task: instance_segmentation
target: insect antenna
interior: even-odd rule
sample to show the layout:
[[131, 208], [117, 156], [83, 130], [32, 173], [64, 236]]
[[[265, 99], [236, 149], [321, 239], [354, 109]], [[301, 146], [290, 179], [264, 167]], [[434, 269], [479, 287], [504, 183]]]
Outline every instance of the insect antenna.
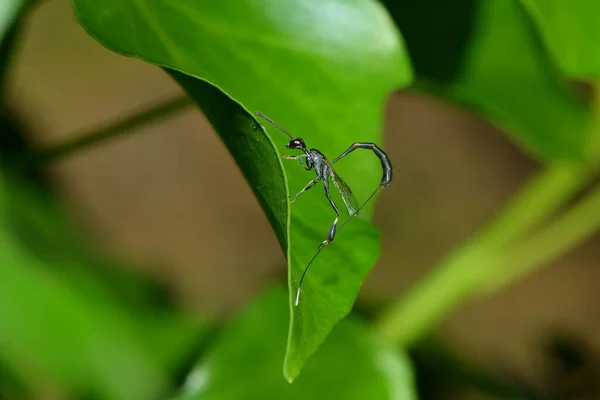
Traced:
[[259, 112], [255, 112], [255, 115], [259, 116], [267, 121], [275, 127], [286, 134], [291, 139], [295, 138], [285, 129], [281, 126], [265, 115], [263, 113]]
[[[313, 262], [326, 245], [327, 244], [321, 243], [316, 253], [311, 259], [305, 268], [300, 279], [294, 303], [296, 307], [298, 306], [302, 285], [304, 278], [309, 268]], [[370, 202], [375, 195], [383, 186], [380, 184], [367, 199], [356, 211], [336, 230], [336, 234], [342, 230], [344, 226], [356, 216], [363, 208], [366, 204]]]

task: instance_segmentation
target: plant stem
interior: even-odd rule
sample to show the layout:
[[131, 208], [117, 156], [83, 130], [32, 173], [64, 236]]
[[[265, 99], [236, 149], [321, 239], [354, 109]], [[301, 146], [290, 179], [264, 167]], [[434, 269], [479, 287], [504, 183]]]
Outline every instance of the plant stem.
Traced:
[[481, 284], [482, 292], [487, 293], [497, 290], [531, 272], [550, 261], [564, 254], [583, 242], [588, 237], [600, 228], [600, 187], [597, 187], [573, 207], [557, 219], [545, 229], [517, 246], [513, 251], [497, 255], [501, 269], [497, 270], [495, 275], [485, 277]]
[[438, 322], [445, 315], [468, 296], [475, 292], [483, 274], [489, 274], [493, 266], [489, 265], [492, 254], [497, 254], [497, 249], [502, 249], [521, 235], [526, 233], [542, 222], [582, 187], [588, 176], [586, 169], [574, 164], [558, 164], [548, 167], [538, 174], [518, 192], [503, 212], [494, 219], [487, 228], [453, 251], [441, 261], [425, 279], [411, 288], [382, 314], [376, 328], [386, 338], [404, 346], [411, 345]]
[[119, 136], [126, 131], [132, 130], [164, 118], [172, 114], [183, 110], [194, 103], [187, 97], [178, 97], [156, 105], [149, 109], [141, 111], [110, 124], [90, 131], [73, 135], [74, 139], [52, 146], [38, 150], [24, 156], [23, 163], [27, 165], [34, 165], [52, 162], [74, 153], [78, 151]]
[[595, 82], [595, 95], [587, 149], [588, 162], [584, 164], [570, 163], [555, 163], [545, 168], [519, 190], [502, 212], [483, 230], [454, 250], [439, 263], [425, 279], [411, 288], [382, 314], [375, 327], [383, 337], [402, 346], [410, 346], [427, 333], [449, 312], [467, 298], [499, 289], [572, 249], [600, 227], [600, 188], [595, 190], [553, 222], [546, 224], [545, 228], [519, 243], [520, 239], [551, 217], [589, 181], [600, 164], [600, 86]]

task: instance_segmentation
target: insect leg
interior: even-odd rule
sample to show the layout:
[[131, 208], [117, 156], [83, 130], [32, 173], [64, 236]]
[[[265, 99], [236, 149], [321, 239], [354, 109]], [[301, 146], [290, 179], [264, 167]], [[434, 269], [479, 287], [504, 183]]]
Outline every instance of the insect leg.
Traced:
[[282, 159], [299, 160], [301, 166], [307, 170], [309, 170], [312, 168], [309, 164], [309, 163], [304, 164], [303, 158], [306, 158], [307, 156], [305, 154], [301, 155], [294, 156], [285, 154], [281, 154]]
[[350, 215], [350, 216], [337, 230], [337, 232], [341, 231], [344, 227], [347, 224], [370, 202], [375, 195], [382, 187], [380, 184], [371, 194], [367, 199], [357, 210], [354, 214]]
[[353, 214], [339, 227], [338, 232], [343, 229], [345, 225], [349, 223], [358, 213], [361, 210], [368, 204], [380, 189], [387, 187], [391, 183], [393, 172], [393, 168], [388, 156], [382, 149], [373, 143], [354, 142], [350, 147], [329, 164], [333, 164], [349, 154], [359, 148], [372, 150], [380, 160], [383, 171], [383, 175], [379, 185], [372, 193], [362, 205], [358, 208], [357, 212]]
[[[340, 216], [339, 210], [335, 203], [331, 197], [329, 190], [329, 186], [328, 177], [324, 177], [323, 184], [325, 191], [326, 196], [330, 203], [336, 214], [336, 217], [334, 221], [329, 230], [327, 238], [320, 244], [316, 252], [307, 265], [304, 270], [300, 279], [298, 287], [294, 304], [298, 306], [303, 281], [309, 268], [313, 262], [325, 246], [327, 246], [334, 239], [336, 231], [336, 227]], [[320, 180], [320, 177], [316, 178]]]
[[296, 159], [300, 159], [304, 157], [306, 157], [306, 155], [296, 155], [296, 156], [285, 154], [281, 154], [281, 157], [285, 159], [296, 160]]
[[326, 196], [336, 214], [336, 217], [329, 230], [327, 238], [323, 245], [326, 245], [334, 239], [336, 231], [337, 224], [340, 216], [339, 210], [335, 203], [331, 197], [329, 189], [329, 184], [328, 179], [324, 179], [323, 184]]
[[[295, 202], [300, 195], [311, 188], [317, 183], [321, 180], [321, 177], [317, 177], [317, 178], [311, 181], [299, 192], [295, 195], [291, 201], [292, 203]], [[289, 197], [292, 198], [292, 196]]]
[[354, 142], [350, 147], [334, 160], [329, 164], [333, 164], [349, 154], [355, 150], [359, 148], [364, 149], [368, 149], [374, 152], [379, 159], [383, 170], [383, 174], [382, 179], [380, 184], [382, 187], [386, 187], [390, 184], [392, 179], [393, 169], [390, 159], [384, 151], [374, 143], [370, 143]]

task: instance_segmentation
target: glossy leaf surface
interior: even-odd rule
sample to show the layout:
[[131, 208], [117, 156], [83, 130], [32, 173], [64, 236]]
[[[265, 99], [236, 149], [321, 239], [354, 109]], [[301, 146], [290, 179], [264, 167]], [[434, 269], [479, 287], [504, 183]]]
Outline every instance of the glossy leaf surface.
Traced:
[[[94, 0], [71, 0], [78, 18], [89, 33], [111, 50], [134, 56], [189, 76], [178, 80], [206, 112], [214, 104], [226, 105], [225, 94], [237, 105], [212, 108], [207, 115], [244, 173], [265, 210], [288, 257], [290, 304], [303, 268], [326, 235], [335, 215], [318, 185], [292, 205], [290, 216], [284, 202], [288, 194], [277, 154], [284, 151], [289, 137], [268, 125], [272, 141], [247, 121], [232, 128], [227, 120], [239, 121], [241, 113], [261, 111], [332, 159], [355, 141], [380, 142], [383, 101], [391, 91], [410, 82], [411, 74], [407, 55], [397, 31], [379, 2], [369, 0], [298, 0], [283, 2], [278, 0], [174, 1], [107, 0], [100, 3]], [[284, 373], [290, 381], [297, 376], [303, 364], [325, 339], [334, 326], [350, 311], [362, 281], [375, 262], [379, 247], [377, 230], [368, 222], [372, 204], [318, 257], [305, 281], [300, 306], [291, 308], [291, 324]], [[364, 201], [382, 179], [379, 163], [373, 155], [363, 152], [339, 163], [339, 171], [360, 201]], [[306, 171], [296, 162], [285, 160], [285, 170], [291, 194], [297, 192], [316, 176]], [[199, 80], [204, 80], [223, 92], [213, 90]]]
[[598, 79], [600, 75], [600, 24], [598, 24], [600, 12], [600, 3], [595, 0], [572, 0], [567, 2], [559, 0], [521, 0], [521, 2], [535, 23], [547, 47], [562, 71], [573, 78], [586, 79]]
[[361, 400], [366, 399], [381, 400], [386, 399], [409, 400], [416, 399], [411, 366], [406, 355], [381, 343], [368, 332], [360, 322], [352, 318], [345, 319], [336, 327], [319, 352], [309, 360], [302, 374], [293, 384], [289, 384], [281, 377], [280, 366], [284, 356], [284, 346], [286, 338], [287, 312], [285, 305], [285, 291], [278, 287], [268, 291], [246, 309], [225, 328], [220, 338], [189, 376], [180, 400], [271, 399], [326, 399]]
[[503, 130], [517, 144], [536, 158], [548, 161], [581, 159], [585, 157], [584, 149], [589, 137], [589, 111], [577, 98], [569, 87], [565, 76], [561, 76], [554, 67], [550, 56], [542, 44], [526, 12], [517, 0], [496, 1], [480, 0], [461, 0], [450, 2], [439, 0], [427, 2], [412, 0], [398, 2], [384, 1], [404, 35], [413, 60], [421, 89], [470, 108]]

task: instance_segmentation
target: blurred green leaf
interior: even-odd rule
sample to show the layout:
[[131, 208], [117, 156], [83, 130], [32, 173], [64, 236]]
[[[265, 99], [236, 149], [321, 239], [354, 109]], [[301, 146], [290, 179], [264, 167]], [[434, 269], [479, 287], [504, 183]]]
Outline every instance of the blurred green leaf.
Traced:
[[138, 313], [145, 309], [149, 312], [155, 312], [158, 307], [165, 307], [168, 295], [160, 285], [128, 266], [124, 266], [90, 250], [77, 231], [73, 228], [59, 204], [46, 187], [21, 180], [11, 175], [4, 180], [8, 183], [7, 196], [7, 215], [5, 219], [5, 225], [16, 241], [30, 253], [34, 255], [62, 280], [77, 290], [120, 307], [126, 307]]
[[[21, 18], [28, 10], [28, 6], [33, 4], [35, 0], [4, 0], [0, 2], [0, 118], [5, 111], [3, 101], [4, 87], [9, 63], [14, 52], [16, 45]], [[0, 126], [0, 134], [4, 128]]]
[[[144, 351], [129, 320], [108, 304], [85, 297], [52, 274], [48, 264], [34, 255], [15, 238], [8, 223], [9, 205], [9, 196], [5, 178], [0, 176], [0, 356], [15, 370], [27, 370], [30, 376], [34, 370], [39, 376], [50, 376], [76, 390], [91, 391], [104, 399], [144, 399], [165, 390], [167, 383], [163, 374], [151, 355]], [[54, 260], [58, 265], [66, 261]]]
[[[401, 39], [381, 6], [372, 0], [298, 0], [283, 2], [278, 0], [172, 1], [107, 0], [101, 3], [91, 0], [71, 0], [81, 23], [90, 34], [109, 48], [209, 82], [252, 111], [262, 111], [331, 158], [337, 156], [355, 141], [381, 142], [381, 124], [384, 99], [393, 89], [408, 84], [411, 78], [410, 66]], [[197, 80], [179, 76], [178, 80], [202, 107], [244, 172], [267, 214], [288, 257], [291, 304], [302, 270], [326, 235], [334, 215], [320, 188], [316, 188], [306, 193], [293, 205], [290, 220], [283, 204], [288, 193], [282, 179], [282, 168], [274, 146], [244, 116], [241, 106], [229, 104], [220, 92]], [[368, 221], [372, 204], [317, 259], [305, 281], [299, 308], [292, 307], [289, 341], [284, 373], [289, 380], [297, 376], [303, 364], [325, 339], [335, 324], [350, 311], [363, 279], [374, 264], [378, 251], [378, 233]], [[351, 186], [359, 201], [364, 201], [381, 179], [380, 163], [370, 154], [355, 154], [354, 163], [345, 160], [339, 164], [339, 171]], [[284, 165], [290, 189], [294, 194], [315, 177], [296, 162], [287, 161]], [[283, 150], [287, 137], [269, 125], [277, 149]]]
[[[0, 329], [0, 363], [23, 380], [22, 384], [30, 387], [40, 385], [50, 377], [70, 392], [93, 394], [95, 398], [145, 398], [148, 389], [135, 379], [152, 371], [152, 378], [159, 374], [163, 385], [168, 381], [164, 370], [178, 368], [199, 338], [201, 328], [197, 322], [178, 312], [167, 301], [163, 289], [149, 279], [90, 251], [68, 223], [42, 178], [16, 168], [12, 162], [27, 148], [21, 126], [0, 118], [5, 121], [0, 150], [0, 165], [3, 169], [0, 190], [0, 228], [2, 235], [0, 252], [0, 287], [0, 326], [6, 323], [11, 329]], [[136, 363], [149, 363], [128, 375], [113, 367], [96, 353], [118, 351], [112, 356], [117, 363], [130, 352], [134, 360], [125, 360], [125, 366], [137, 367]], [[11, 279], [22, 287], [9, 287], [12, 281], [1, 278], [8, 273], [15, 274]], [[76, 349], [66, 357], [61, 353], [71, 349], [69, 341], [74, 341]], [[43, 280], [30, 279], [28, 274], [41, 275]], [[74, 308], [78, 310], [85, 309], [85, 317], [73, 312]], [[95, 331], [97, 322], [102, 324], [101, 331]], [[105, 379], [97, 379], [96, 373], [104, 374]], [[45, 312], [57, 314], [56, 321], [53, 315], [44, 316]], [[49, 281], [54, 290], [45, 287]], [[41, 333], [29, 333], [33, 328]]]
[[398, 2], [384, 1], [405, 37], [422, 88], [470, 107], [504, 130], [515, 142], [536, 156], [545, 159], [579, 159], [584, 157], [584, 148], [589, 135], [589, 112], [571, 93], [565, 81], [553, 70], [550, 59], [537, 39], [536, 34], [518, 0], [489, 1], [485, 0], [430, 1], [410, 0]]
[[14, 399], [31, 398], [32, 394], [24, 386], [21, 379], [16, 375], [16, 371], [8, 366], [0, 356], [0, 398], [5, 399]]
[[4, 0], [0, 2], [0, 41], [1, 43], [5, 36], [8, 33], [22, 8], [27, 4], [29, 0]]
[[285, 343], [287, 313], [284, 288], [276, 287], [265, 292], [226, 327], [219, 339], [189, 376], [180, 399], [184, 400], [267, 399], [349, 399], [365, 400], [391, 399], [406, 400], [416, 399], [410, 362], [405, 354], [383, 344], [370, 334], [360, 322], [352, 318], [342, 321], [333, 331], [318, 353], [307, 363], [301, 376], [291, 385], [281, 378], [280, 366], [284, 356], [283, 348]]
[[523, 5], [533, 19], [550, 52], [563, 72], [572, 77], [596, 79], [600, 78], [600, 26], [599, 22], [600, 10], [600, 3], [596, 0], [520, 0]]
[[51, 188], [42, 174], [22, 168], [20, 157], [29, 150], [24, 126], [12, 118], [0, 118], [0, 127], [5, 128], [0, 136], [0, 165], [5, 173], [6, 215], [3, 224], [15, 242], [48, 269], [54, 277], [92, 302], [99, 302], [115, 309], [117, 313], [125, 313], [154, 360], [159, 362], [162, 367], [170, 370], [178, 365], [198, 340], [205, 327], [202, 322], [179, 311], [164, 286], [131, 266], [126, 266], [90, 249], [77, 230], [73, 228], [52, 192]]

